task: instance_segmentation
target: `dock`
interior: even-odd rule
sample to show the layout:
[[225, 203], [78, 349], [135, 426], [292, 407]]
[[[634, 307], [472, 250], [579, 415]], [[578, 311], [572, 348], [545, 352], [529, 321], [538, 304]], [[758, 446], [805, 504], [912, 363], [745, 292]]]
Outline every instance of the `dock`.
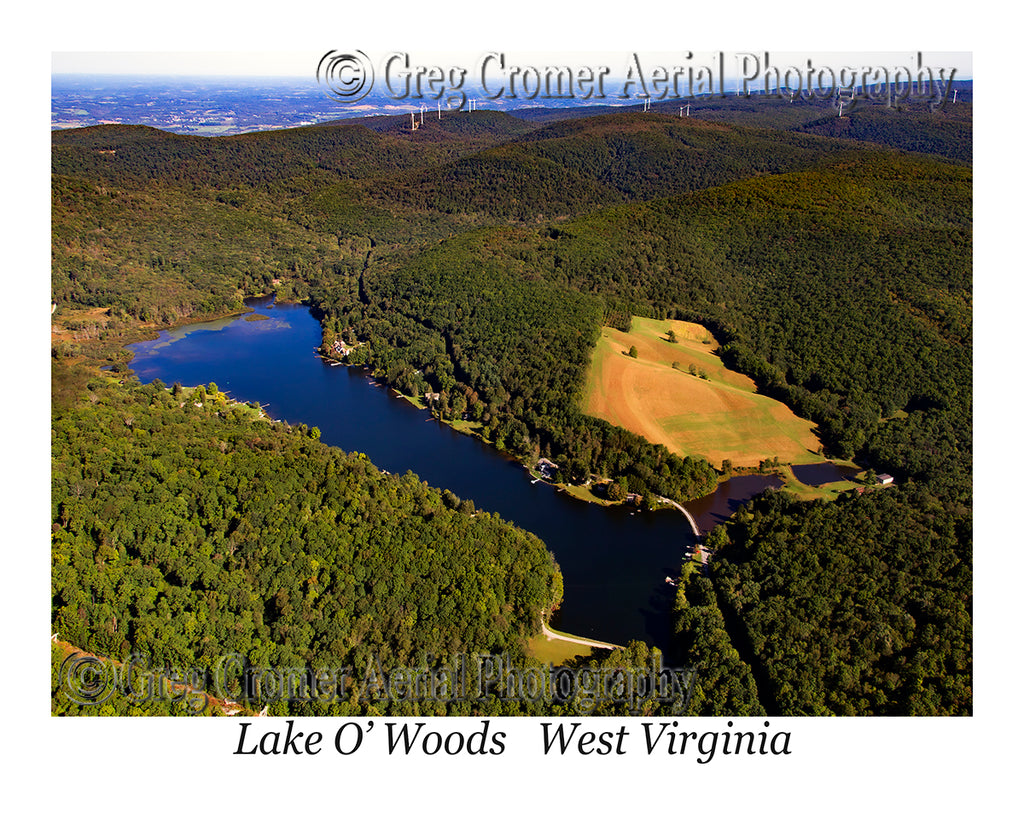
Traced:
[[694, 518], [682, 504], [664, 497], [658, 497], [659, 501], [673, 506], [683, 513], [690, 525], [693, 533], [696, 538], [702, 538], [702, 533]]

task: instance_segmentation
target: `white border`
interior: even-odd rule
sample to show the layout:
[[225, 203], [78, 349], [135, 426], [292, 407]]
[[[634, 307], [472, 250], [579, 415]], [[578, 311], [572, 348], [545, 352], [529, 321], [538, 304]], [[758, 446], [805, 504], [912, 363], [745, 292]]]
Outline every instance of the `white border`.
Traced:
[[[618, 809], [797, 815], [928, 814], [952, 817], [1009, 794], [1016, 729], [1017, 641], [1007, 627], [1016, 619], [1010, 608], [1020, 535], [1011, 526], [1010, 467], [1021, 460], [1016, 421], [998, 403], [1018, 381], [1017, 369], [1001, 367], [1019, 298], [1019, 264], [1006, 243], [1016, 237], [1015, 201], [996, 198], [1019, 183], [1013, 146], [1013, 47], [990, 34], [980, 38], [982, 14], [948, 5], [840, 9], [713, 4], [709, 10], [686, 4], [567, 8], [536, 2], [487, 7], [467, 2], [402, 11], [382, 6], [354, 11], [334, 4], [266, 8], [246, 4], [229, 8], [194, 2], [149, 7], [120, 0], [99, 5], [58, 3], [31, 12], [30, 32], [12, 20], [14, 49], [3, 56], [13, 100], [7, 105], [5, 151], [14, 178], [3, 200], [14, 258], [8, 278], [21, 314], [4, 329], [13, 371], [3, 415], [11, 446], [4, 482], [7, 518], [17, 521], [7, 579], [6, 730], [17, 757], [7, 782], [24, 796], [91, 816], [127, 809], [161, 817], [186, 810], [332, 811], [420, 809], [425, 815], [563, 810], [605, 816]], [[723, 758], [704, 766], [632, 753], [619, 758], [545, 759], [538, 754], [538, 725], [521, 719], [509, 726], [509, 750], [501, 757], [443, 766], [437, 759], [413, 762], [381, 756], [259, 759], [230, 756], [238, 734], [232, 720], [60, 720], [48, 717], [48, 537], [49, 492], [46, 324], [35, 311], [48, 314], [49, 200], [48, 88], [51, 50], [307, 50], [314, 56], [345, 41], [366, 49], [415, 49], [427, 40], [435, 48], [528, 48], [539, 51], [722, 49], [800, 51], [809, 45], [839, 51], [973, 50], [976, 97], [976, 379], [977, 387], [975, 717], [962, 719], [770, 720], [793, 731], [793, 757], [743, 763]]]

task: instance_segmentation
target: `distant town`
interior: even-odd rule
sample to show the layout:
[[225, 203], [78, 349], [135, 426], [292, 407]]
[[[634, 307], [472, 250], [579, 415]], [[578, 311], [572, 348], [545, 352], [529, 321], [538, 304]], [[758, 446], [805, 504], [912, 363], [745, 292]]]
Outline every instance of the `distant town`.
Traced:
[[[328, 96], [312, 74], [308, 77], [174, 77], [114, 75], [54, 75], [51, 84], [51, 130], [59, 130], [109, 124], [143, 125], [178, 134], [221, 136], [312, 125], [349, 118], [395, 115], [434, 109], [438, 103], [434, 98], [400, 101], [377, 89], [355, 104], [346, 104]], [[682, 116], [701, 116], [700, 109], [708, 103], [719, 109], [725, 102], [717, 93], [683, 102], [672, 99], [650, 102], [639, 96], [627, 98], [607, 97], [602, 100], [563, 99], [489, 98], [478, 88], [465, 88], [467, 109], [516, 111], [517, 117], [541, 121], [563, 118], [572, 109], [570, 116], [587, 116], [632, 108]], [[950, 99], [968, 101], [972, 96], [972, 81], [955, 81]], [[751, 93], [751, 99], [765, 99], [761, 93]], [[727, 86], [730, 102], [734, 90]], [[818, 99], [818, 107], [829, 104]]]
[[[223, 78], [90, 75], [54, 75], [51, 86], [51, 129], [56, 130], [107, 124], [136, 124], [149, 126], [174, 133], [207, 136], [217, 136], [318, 124], [343, 118], [404, 114], [420, 106], [399, 102], [383, 93], [373, 92], [358, 103], [346, 105], [326, 95], [312, 74], [308, 77], [276, 78]], [[506, 109], [514, 107], [514, 100], [479, 100], [478, 108]], [[560, 107], [558, 99], [544, 102], [546, 108]], [[565, 100], [564, 104], [579, 106], [579, 101]], [[428, 100], [431, 109], [437, 101]]]

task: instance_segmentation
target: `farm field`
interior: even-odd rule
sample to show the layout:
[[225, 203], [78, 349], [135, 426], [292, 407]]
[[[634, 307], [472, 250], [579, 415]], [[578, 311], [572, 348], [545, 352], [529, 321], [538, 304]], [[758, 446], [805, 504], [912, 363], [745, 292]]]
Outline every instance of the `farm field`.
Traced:
[[[670, 320], [662, 321], [633, 317], [631, 333], [605, 327], [595, 348], [586, 382], [582, 406], [584, 412], [637, 433], [679, 455], [703, 456], [716, 466], [729, 459], [735, 467], [756, 467], [763, 460], [776, 457], [783, 463], [806, 463], [821, 460], [813, 423], [794, 414], [786, 405], [758, 393], [752, 379], [726, 368], [716, 353], [718, 346], [708, 331], [699, 324]], [[668, 331], [675, 332], [676, 343], [669, 341]], [[628, 355], [631, 348], [636, 347], [637, 357]]]

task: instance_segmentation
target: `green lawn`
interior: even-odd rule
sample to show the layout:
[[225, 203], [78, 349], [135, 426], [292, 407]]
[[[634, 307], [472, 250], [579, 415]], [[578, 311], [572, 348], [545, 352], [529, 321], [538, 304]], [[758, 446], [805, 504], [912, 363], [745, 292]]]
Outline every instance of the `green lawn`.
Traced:
[[558, 665], [576, 657], [589, 657], [592, 651], [590, 647], [562, 640], [546, 638], [542, 633], [533, 637], [528, 644], [528, 650], [531, 656], [543, 663], [550, 663]]

